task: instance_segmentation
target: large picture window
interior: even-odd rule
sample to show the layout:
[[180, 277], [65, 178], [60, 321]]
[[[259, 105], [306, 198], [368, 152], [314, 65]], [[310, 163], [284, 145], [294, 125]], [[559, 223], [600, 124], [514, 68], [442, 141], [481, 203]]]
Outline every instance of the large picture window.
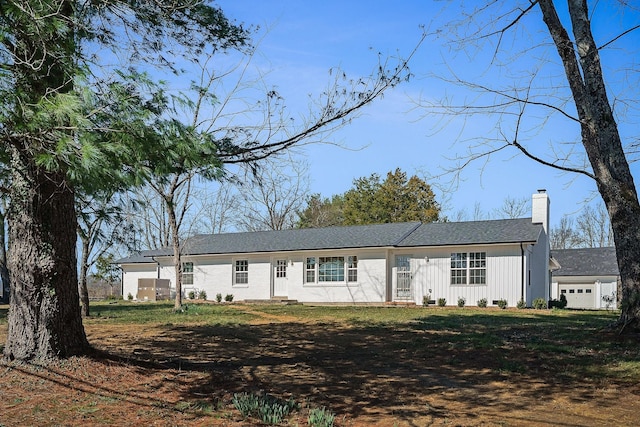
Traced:
[[234, 280], [234, 284], [241, 285], [248, 284], [248, 260], [235, 260]]
[[451, 253], [451, 285], [482, 285], [486, 284], [486, 252], [475, 252], [463, 253]]
[[340, 256], [335, 256], [331, 257], [306, 257], [304, 277], [306, 283], [337, 283], [356, 282], [358, 277], [357, 271], [358, 269], [358, 260], [356, 256], [350, 256], [346, 257]]

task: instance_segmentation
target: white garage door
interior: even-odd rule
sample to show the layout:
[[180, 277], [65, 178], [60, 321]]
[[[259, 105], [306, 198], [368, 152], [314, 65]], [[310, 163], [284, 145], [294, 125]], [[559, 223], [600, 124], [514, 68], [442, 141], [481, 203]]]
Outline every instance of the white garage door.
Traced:
[[564, 294], [567, 300], [567, 308], [580, 308], [591, 309], [596, 308], [595, 301], [595, 284], [560, 284], [559, 286], [560, 294]]

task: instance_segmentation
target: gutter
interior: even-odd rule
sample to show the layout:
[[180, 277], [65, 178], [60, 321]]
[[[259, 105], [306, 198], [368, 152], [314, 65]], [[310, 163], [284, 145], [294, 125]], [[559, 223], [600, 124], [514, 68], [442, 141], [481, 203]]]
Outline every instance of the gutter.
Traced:
[[525, 253], [523, 245], [523, 242], [520, 242], [521, 256], [521, 269], [522, 273], [521, 282], [521, 300], [524, 300], [525, 290], [525, 282], [526, 278], [525, 273]]

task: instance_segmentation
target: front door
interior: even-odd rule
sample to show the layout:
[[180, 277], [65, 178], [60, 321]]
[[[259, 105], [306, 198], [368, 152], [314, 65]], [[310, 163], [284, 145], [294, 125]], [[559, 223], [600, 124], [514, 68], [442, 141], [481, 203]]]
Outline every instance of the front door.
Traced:
[[411, 284], [412, 279], [410, 263], [410, 257], [406, 255], [398, 255], [396, 258], [396, 286], [394, 299], [399, 300], [410, 300], [413, 298], [413, 294]]
[[288, 297], [287, 284], [287, 259], [279, 259], [275, 261], [273, 267], [274, 271], [273, 272], [273, 297]]

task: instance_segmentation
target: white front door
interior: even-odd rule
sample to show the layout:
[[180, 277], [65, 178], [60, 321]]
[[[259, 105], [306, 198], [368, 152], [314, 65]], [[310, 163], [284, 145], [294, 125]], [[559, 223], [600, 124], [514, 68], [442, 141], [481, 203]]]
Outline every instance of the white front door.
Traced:
[[288, 297], [287, 284], [287, 259], [276, 259], [273, 265], [273, 297]]

